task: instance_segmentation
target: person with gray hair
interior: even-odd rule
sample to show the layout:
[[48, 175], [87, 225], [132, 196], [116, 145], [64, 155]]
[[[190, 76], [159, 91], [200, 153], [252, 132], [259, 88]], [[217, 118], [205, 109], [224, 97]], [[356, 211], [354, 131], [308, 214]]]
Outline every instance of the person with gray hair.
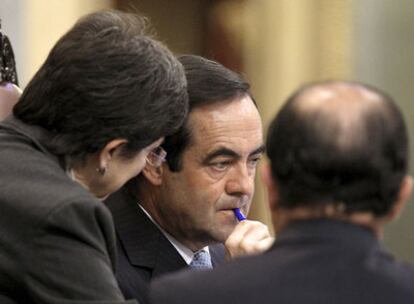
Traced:
[[151, 294], [153, 304], [213, 303], [264, 304], [306, 303], [311, 304], [369, 304], [414, 303], [414, 267], [406, 263], [400, 263], [383, 246], [381, 240], [385, 224], [397, 217], [411, 193], [412, 179], [408, 174], [408, 139], [406, 126], [401, 112], [390, 96], [374, 88], [357, 83], [336, 81], [312, 84], [297, 91], [288, 99], [274, 119], [268, 131], [266, 149], [270, 162], [264, 169], [263, 175], [267, 188], [272, 217], [277, 237], [273, 247], [262, 255], [238, 260], [208, 273], [179, 275], [162, 279], [154, 284]]
[[0, 221], [0, 303], [126, 303], [119, 289], [114, 275], [115, 261], [115, 234], [111, 214], [101, 201], [142, 170], [148, 156], [154, 153], [165, 137], [180, 127], [187, 115], [188, 105], [185, 74], [182, 66], [167, 48], [145, 34], [145, 19], [134, 15], [115, 11], [99, 11], [81, 18], [54, 46], [44, 63], [25, 89], [11, 116], [0, 124]]

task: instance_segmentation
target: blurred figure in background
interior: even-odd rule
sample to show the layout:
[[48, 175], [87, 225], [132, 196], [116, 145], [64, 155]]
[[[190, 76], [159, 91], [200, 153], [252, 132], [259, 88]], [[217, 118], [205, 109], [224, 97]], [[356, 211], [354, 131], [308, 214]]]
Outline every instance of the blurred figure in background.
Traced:
[[16, 67], [13, 50], [10, 41], [6, 35], [1, 32], [1, 19], [0, 21], [0, 121], [2, 120], [10, 114], [14, 105], [16, 104], [21, 94], [21, 90], [18, 86], [18, 81]]
[[410, 265], [397, 262], [393, 256], [382, 247], [381, 240], [385, 224], [398, 216], [411, 193], [412, 178], [407, 175], [408, 159], [408, 141], [406, 127], [401, 113], [392, 99], [376, 89], [356, 83], [340, 82], [326, 82], [305, 87], [294, 93], [273, 120], [268, 133], [266, 146], [270, 164], [264, 171], [264, 179], [268, 189], [271, 211], [277, 238], [272, 248], [263, 255], [243, 259], [203, 274], [182, 274], [156, 282], [151, 293], [154, 304], [197, 303], [201, 304], [222, 303], [261, 303], [360, 304], [414, 303], [414, 268]]
[[160, 145], [164, 137], [179, 129], [186, 116], [188, 105], [185, 76], [182, 66], [167, 48], [144, 34], [145, 20], [137, 16], [115, 11], [100, 11], [81, 18], [55, 45], [44, 63], [27, 86], [12, 113], [0, 126], [0, 226], [0, 303], [126, 303], [119, 289], [113, 272], [115, 263], [115, 235], [111, 214], [101, 201], [141, 171], [150, 152]]

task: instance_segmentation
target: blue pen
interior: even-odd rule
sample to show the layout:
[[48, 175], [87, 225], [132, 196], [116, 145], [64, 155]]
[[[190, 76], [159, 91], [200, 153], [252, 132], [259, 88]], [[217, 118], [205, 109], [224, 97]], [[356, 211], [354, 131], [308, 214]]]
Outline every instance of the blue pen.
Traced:
[[241, 221], [246, 220], [246, 218], [241, 212], [239, 208], [234, 208], [236, 209], [233, 209], [235, 215], [238, 220]]

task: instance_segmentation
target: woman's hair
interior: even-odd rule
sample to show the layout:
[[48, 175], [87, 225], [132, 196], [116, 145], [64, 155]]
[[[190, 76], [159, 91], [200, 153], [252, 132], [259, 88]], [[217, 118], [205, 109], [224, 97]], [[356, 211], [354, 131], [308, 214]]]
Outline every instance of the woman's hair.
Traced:
[[80, 19], [55, 45], [42, 66], [27, 86], [19, 102], [14, 109], [14, 115], [25, 123], [39, 126], [51, 132], [53, 137], [52, 152], [73, 159], [84, 159], [86, 155], [100, 151], [111, 139], [122, 138], [128, 140], [124, 150], [126, 157], [133, 155], [158, 138], [174, 133], [183, 123], [188, 111], [188, 99], [186, 91], [186, 80], [183, 67], [167, 48], [144, 33], [147, 23], [145, 19], [136, 15], [112, 10], [106, 10], [90, 14]]

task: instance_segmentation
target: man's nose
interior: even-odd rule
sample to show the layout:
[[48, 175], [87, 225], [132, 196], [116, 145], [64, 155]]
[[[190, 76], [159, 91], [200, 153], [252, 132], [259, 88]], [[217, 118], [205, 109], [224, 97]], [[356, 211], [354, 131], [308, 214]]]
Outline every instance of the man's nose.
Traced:
[[236, 195], [240, 196], [245, 195], [252, 196], [254, 189], [254, 183], [255, 173], [250, 170], [246, 165], [242, 165], [233, 167], [228, 177], [226, 185], [226, 190], [227, 194], [232, 195]]

